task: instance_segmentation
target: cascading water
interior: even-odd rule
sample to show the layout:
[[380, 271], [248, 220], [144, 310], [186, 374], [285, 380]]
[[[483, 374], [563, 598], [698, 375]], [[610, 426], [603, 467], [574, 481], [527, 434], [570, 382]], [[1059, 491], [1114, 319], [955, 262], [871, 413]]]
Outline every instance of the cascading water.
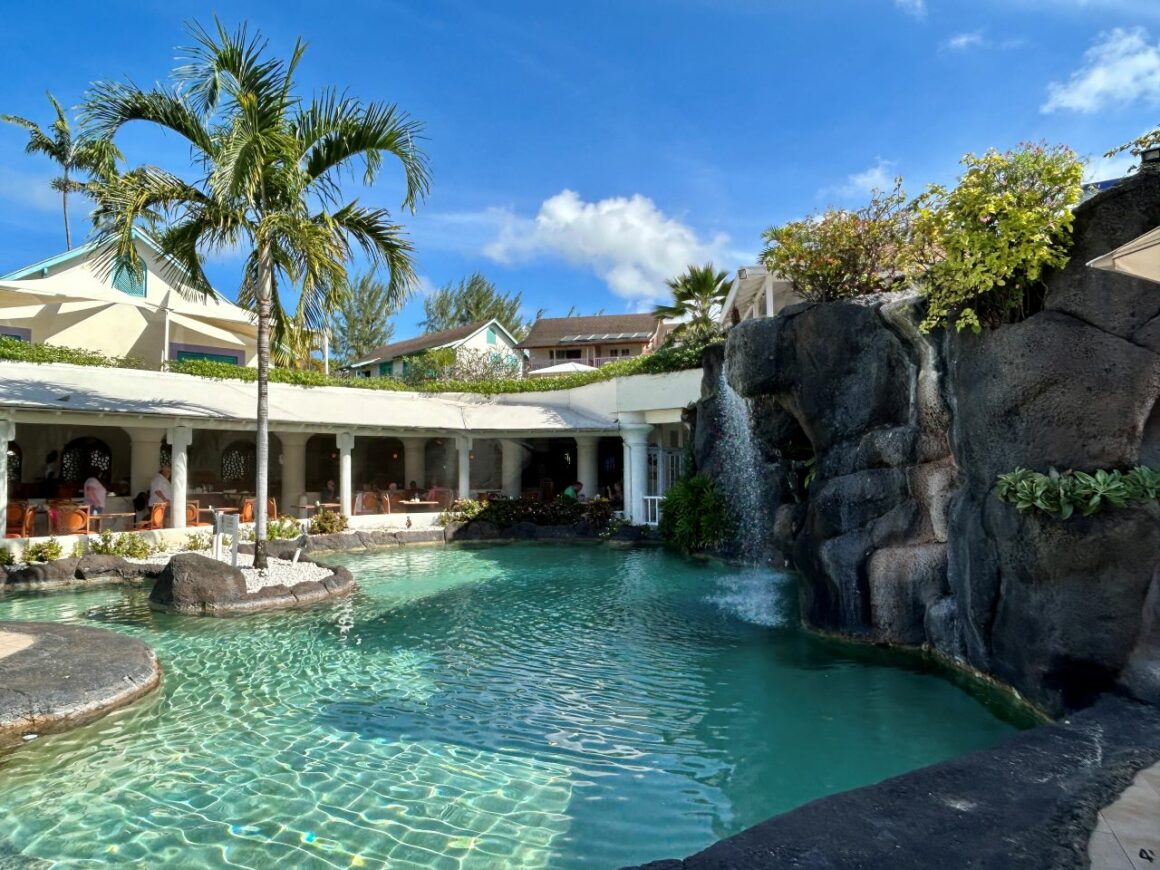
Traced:
[[768, 551], [767, 538], [770, 528], [764, 469], [754, 434], [748, 402], [731, 387], [722, 368], [718, 385], [721, 439], [720, 454], [725, 457], [720, 482], [737, 518], [737, 539], [742, 558], [751, 563], [762, 561]]

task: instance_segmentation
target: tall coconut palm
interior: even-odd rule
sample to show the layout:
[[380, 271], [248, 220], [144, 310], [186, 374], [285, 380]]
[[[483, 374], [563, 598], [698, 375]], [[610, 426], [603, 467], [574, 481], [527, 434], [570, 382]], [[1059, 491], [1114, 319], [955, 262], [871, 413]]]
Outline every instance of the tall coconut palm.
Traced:
[[74, 136], [69, 120], [63, 108], [52, 94], [48, 93], [48, 98], [57, 116], [47, 131], [31, 119], [9, 114], [0, 114], [0, 120], [20, 126], [29, 133], [25, 151], [29, 154], [47, 156], [59, 166], [61, 174], [51, 181], [51, 187], [61, 194], [66, 242], [66, 247], [71, 250], [71, 233], [68, 208], [68, 194], [85, 191], [87, 183], [77, 179], [76, 175], [93, 176], [106, 176], [114, 172], [117, 159], [121, 159], [121, 154], [110, 141], [82, 136]]
[[[193, 162], [193, 179], [146, 165], [97, 186], [94, 219], [109, 269], [116, 263], [138, 271], [141, 267], [133, 240], [133, 226], [145, 222], [156, 228], [159, 244], [172, 264], [171, 277], [187, 292], [207, 294], [210, 286], [203, 269], [203, 256], [215, 250], [247, 250], [238, 301], [256, 308], [258, 373], [255, 566], [265, 566], [268, 477], [268, 377], [272, 326], [295, 321], [320, 329], [336, 299], [334, 289], [346, 285], [346, 265], [356, 249], [387, 271], [391, 292], [403, 298], [413, 284], [412, 245], [386, 209], [366, 206], [342, 198], [342, 182], [360, 169], [363, 184], [371, 185], [387, 156], [402, 163], [406, 188], [402, 206], [413, 211], [429, 190], [429, 161], [417, 145], [422, 126], [392, 105], [361, 102], [332, 90], [306, 101], [296, 93], [294, 75], [306, 48], [298, 39], [287, 61], [269, 56], [267, 42], [243, 25], [231, 33], [217, 20], [212, 31], [191, 25], [194, 42], [186, 63], [175, 71], [173, 86], [143, 90], [131, 84], [102, 82], [92, 86], [83, 117], [94, 135], [111, 139], [125, 124], [145, 120], [187, 140]], [[283, 304], [283, 293], [296, 288], [300, 294], [294, 315]]]
[[678, 337], [687, 332], [707, 331], [713, 327], [714, 309], [722, 306], [729, 292], [726, 271], [715, 271], [712, 262], [702, 266], [689, 266], [685, 273], [667, 282], [674, 298], [671, 304], [657, 306], [652, 313], [659, 318], [676, 318], [684, 321], [672, 331], [671, 335]]

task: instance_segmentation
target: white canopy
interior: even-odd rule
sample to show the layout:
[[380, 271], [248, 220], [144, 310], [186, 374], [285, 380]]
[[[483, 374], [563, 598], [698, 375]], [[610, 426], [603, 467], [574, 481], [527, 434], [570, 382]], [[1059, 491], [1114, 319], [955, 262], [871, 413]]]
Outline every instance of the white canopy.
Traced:
[[584, 364], [576, 362], [566, 362], [529, 372], [529, 376], [533, 377], [558, 375], [597, 371], [594, 367]]
[[1111, 271], [1160, 283], [1160, 227], [1151, 231], [1088, 263], [1089, 267]]

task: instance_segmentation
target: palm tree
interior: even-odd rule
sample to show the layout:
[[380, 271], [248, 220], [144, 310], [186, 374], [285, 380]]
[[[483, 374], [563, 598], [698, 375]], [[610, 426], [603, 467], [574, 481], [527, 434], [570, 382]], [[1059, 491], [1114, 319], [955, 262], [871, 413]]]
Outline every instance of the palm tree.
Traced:
[[28, 131], [29, 135], [25, 150], [29, 154], [42, 154], [49, 157], [60, 167], [61, 175], [52, 180], [51, 187], [61, 193], [67, 249], [71, 249], [71, 234], [68, 209], [68, 197], [70, 193], [85, 191], [87, 183], [74, 179], [74, 174], [105, 176], [114, 173], [116, 161], [121, 159], [121, 154], [109, 141], [82, 136], [74, 137], [66, 112], [53, 95], [48, 93], [48, 98], [57, 116], [47, 132], [34, 121], [16, 115], [0, 114], [0, 120], [17, 125]]
[[[343, 175], [360, 170], [363, 184], [372, 184], [386, 156], [401, 162], [407, 185], [402, 207], [412, 210], [429, 192], [428, 158], [415, 144], [423, 126], [392, 105], [360, 102], [331, 89], [306, 102], [295, 91], [294, 75], [306, 46], [298, 39], [287, 61], [267, 56], [267, 42], [243, 25], [231, 34], [216, 19], [213, 33], [191, 24], [194, 41], [186, 64], [174, 71], [174, 85], [145, 91], [131, 84], [104, 82], [93, 85], [83, 115], [93, 134], [110, 140], [127, 123], [145, 120], [189, 141], [195, 177], [192, 181], [154, 166], [144, 166], [95, 186], [97, 239], [110, 270], [116, 263], [139, 273], [141, 267], [133, 240], [133, 226], [144, 221], [157, 228], [158, 241], [169, 262], [172, 279], [188, 293], [211, 292], [203, 267], [203, 254], [222, 249], [248, 251], [238, 301], [256, 308], [258, 373], [255, 566], [265, 566], [268, 477], [268, 378], [272, 327], [280, 333], [291, 323], [321, 329], [346, 279], [346, 263], [359, 248], [372, 264], [385, 266], [393, 294], [406, 296], [414, 281], [412, 245], [387, 210], [342, 200]], [[300, 296], [293, 316], [283, 304], [281, 293], [296, 288]]]
[[689, 266], [685, 273], [667, 282], [673, 296], [672, 304], [656, 306], [653, 313], [657, 318], [678, 318], [684, 321], [669, 334], [675, 337], [685, 333], [712, 330], [714, 309], [723, 305], [728, 294], [727, 272], [715, 270], [711, 262], [703, 266]]

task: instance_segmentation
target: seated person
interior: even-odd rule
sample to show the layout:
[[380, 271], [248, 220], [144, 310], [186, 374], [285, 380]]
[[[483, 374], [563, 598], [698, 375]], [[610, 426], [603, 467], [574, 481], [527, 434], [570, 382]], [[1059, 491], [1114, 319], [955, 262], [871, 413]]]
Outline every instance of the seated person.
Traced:
[[406, 493], [407, 498], [416, 500], [422, 497], [423, 493], [416, 481], [412, 480], [409, 484]]
[[362, 514], [379, 513], [378, 493], [368, 484], [364, 484], [363, 489], [355, 495], [354, 514]]
[[336, 503], [340, 497], [334, 479], [326, 480], [326, 484], [320, 494], [320, 501], [324, 503]]
[[430, 501], [438, 501], [443, 490], [437, 478], [425, 495], [425, 500]]
[[579, 501], [581, 497], [581, 492], [583, 488], [583, 482], [577, 481], [565, 488], [562, 497], [574, 500]]
[[83, 490], [83, 504], [88, 506], [91, 514], [96, 515], [102, 513], [106, 507], [107, 490], [100, 479], [99, 473], [94, 473], [85, 480]]

